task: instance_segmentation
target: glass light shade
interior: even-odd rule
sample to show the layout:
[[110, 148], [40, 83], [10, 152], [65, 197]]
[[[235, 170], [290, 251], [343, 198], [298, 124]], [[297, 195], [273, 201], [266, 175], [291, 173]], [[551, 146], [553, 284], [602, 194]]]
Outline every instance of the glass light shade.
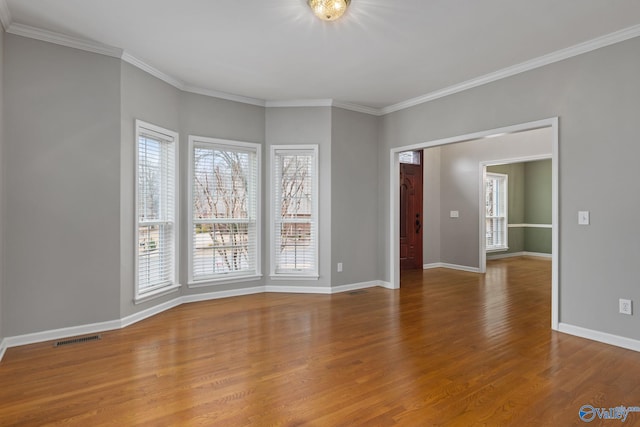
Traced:
[[321, 19], [327, 21], [332, 21], [341, 17], [345, 12], [351, 1], [352, 0], [308, 0], [308, 4], [316, 16]]

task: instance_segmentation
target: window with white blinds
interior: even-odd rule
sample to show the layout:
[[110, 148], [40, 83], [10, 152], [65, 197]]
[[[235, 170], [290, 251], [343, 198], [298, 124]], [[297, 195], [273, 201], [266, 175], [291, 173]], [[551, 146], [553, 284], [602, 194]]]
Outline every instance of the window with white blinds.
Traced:
[[314, 278], [318, 278], [318, 145], [288, 145], [286, 146], [272, 146], [272, 185], [273, 215], [272, 234], [272, 276], [279, 277], [291, 276], [296, 277], [306, 276]]
[[176, 218], [176, 150], [178, 138], [177, 133], [137, 120], [136, 127], [137, 154], [136, 159], [136, 237], [136, 267], [137, 271], [136, 290], [136, 299], [144, 297], [177, 285], [176, 270], [177, 237]]
[[485, 196], [486, 250], [491, 251], [508, 249], [508, 233], [507, 190], [508, 176], [504, 174], [492, 173], [486, 173], [485, 182]]
[[260, 244], [259, 219], [261, 146], [257, 144], [190, 136], [191, 164], [190, 183], [190, 228], [192, 235], [190, 254], [190, 283], [196, 283], [235, 280], [254, 277], [260, 275]]

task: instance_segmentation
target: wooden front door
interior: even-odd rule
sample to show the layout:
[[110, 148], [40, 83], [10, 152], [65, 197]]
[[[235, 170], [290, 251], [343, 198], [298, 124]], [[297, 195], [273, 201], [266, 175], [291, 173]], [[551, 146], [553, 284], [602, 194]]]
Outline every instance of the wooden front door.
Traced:
[[401, 270], [412, 269], [423, 269], [423, 226], [423, 178], [422, 151], [418, 151], [413, 154], [412, 159], [413, 163], [400, 163], [400, 266]]

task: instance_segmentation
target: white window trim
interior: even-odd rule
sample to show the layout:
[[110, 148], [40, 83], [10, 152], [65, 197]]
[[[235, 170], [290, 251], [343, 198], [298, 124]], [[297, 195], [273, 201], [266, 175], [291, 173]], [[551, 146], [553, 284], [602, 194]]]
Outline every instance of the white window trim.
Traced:
[[[179, 274], [179, 237], [180, 231], [179, 202], [180, 198], [179, 189], [179, 133], [141, 120], [135, 119], [134, 148], [134, 243], [134, 303], [138, 304], [167, 294], [177, 290], [181, 287], [178, 280]], [[174, 205], [173, 250], [174, 257], [173, 262], [173, 269], [171, 282], [161, 286], [156, 286], [148, 289], [143, 292], [139, 291], [139, 278], [138, 274], [139, 266], [139, 231], [138, 208], [138, 182], [139, 138], [141, 134], [144, 134], [166, 140], [172, 140], [174, 153]]]
[[[504, 193], [504, 204], [505, 208], [504, 223], [504, 244], [502, 245], [491, 246], [491, 247], [486, 246], [486, 235], [485, 238], [486, 253], [504, 252], [509, 250], [508, 241], [508, 230], [509, 226], [508, 219], [508, 193], [509, 189], [508, 184], [508, 175], [506, 174], [491, 172], [486, 172], [485, 177], [485, 181], [482, 185], [486, 192], [486, 179], [492, 177], [496, 177], [504, 180], [504, 184], [505, 188]], [[485, 220], [494, 217], [489, 217], [485, 215]], [[502, 218], [502, 216], [498, 216], [497, 218]], [[485, 201], [486, 199], [486, 193], [485, 195]], [[485, 231], [486, 234], [486, 228]]]
[[[271, 219], [270, 230], [270, 278], [276, 280], [319, 280], [319, 248], [320, 230], [319, 226], [320, 222], [319, 213], [319, 189], [320, 185], [319, 178], [319, 150], [317, 144], [306, 144], [304, 145], [272, 145], [270, 148], [270, 209], [269, 218]], [[276, 196], [275, 191], [277, 174], [275, 170], [275, 158], [277, 152], [286, 152], [289, 151], [293, 154], [298, 154], [302, 151], [312, 152], [314, 157], [314, 169], [312, 178], [315, 185], [314, 186], [312, 196], [312, 213], [315, 219], [316, 233], [314, 253], [315, 257], [314, 262], [315, 268], [313, 271], [296, 273], [276, 273], [276, 225], [275, 210]]]
[[261, 269], [261, 264], [262, 206], [262, 146], [258, 143], [246, 142], [190, 135], [189, 140], [188, 191], [188, 227], [190, 236], [194, 226], [193, 217], [193, 161], [194, 149], [197, 144], [214, 145], [218, 147], [228, 147], [232, 149], [244, 148], [245, 149], [255, 150], [256, 154], [257, 181], [256, 186], [256, 252], [255, 256], [256, 268], [256, 272], [240, 273], [230, 273], [218, 278], [194, 279], [193, 274], [193, 245], [191, 240], [189, 240], [188, 251], [188, 288], [197, 288], [259, 280], [262, 278]]

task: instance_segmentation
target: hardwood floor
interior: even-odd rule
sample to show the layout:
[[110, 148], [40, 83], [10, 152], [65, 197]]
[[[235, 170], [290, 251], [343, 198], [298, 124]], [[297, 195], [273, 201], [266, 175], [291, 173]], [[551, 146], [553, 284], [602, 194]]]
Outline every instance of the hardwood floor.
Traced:
[[[0, 425], [157, 426], [192, 425], [239, 426], [428, 426], [557, 426], [584, 425], [577, 414], [581, 405], [590, 404], [595, 407], [640, 406], [640, 353], [550, 331], [550, 261], [530, 258], [489, 262], [486, 276], [441, 269], [404, 273], [400, 291], [378, 288], [333, 295], [261, 294], [183, 305], [122, 330], [102, 333], [102, 340], [53, 348], [50, 342], [9, 349], [0, 365]], [[630, 413], [623, 426], [640, 425], [640, 413]], [[588, 425], [618, 425], [620, 421], [596, 419]]]

